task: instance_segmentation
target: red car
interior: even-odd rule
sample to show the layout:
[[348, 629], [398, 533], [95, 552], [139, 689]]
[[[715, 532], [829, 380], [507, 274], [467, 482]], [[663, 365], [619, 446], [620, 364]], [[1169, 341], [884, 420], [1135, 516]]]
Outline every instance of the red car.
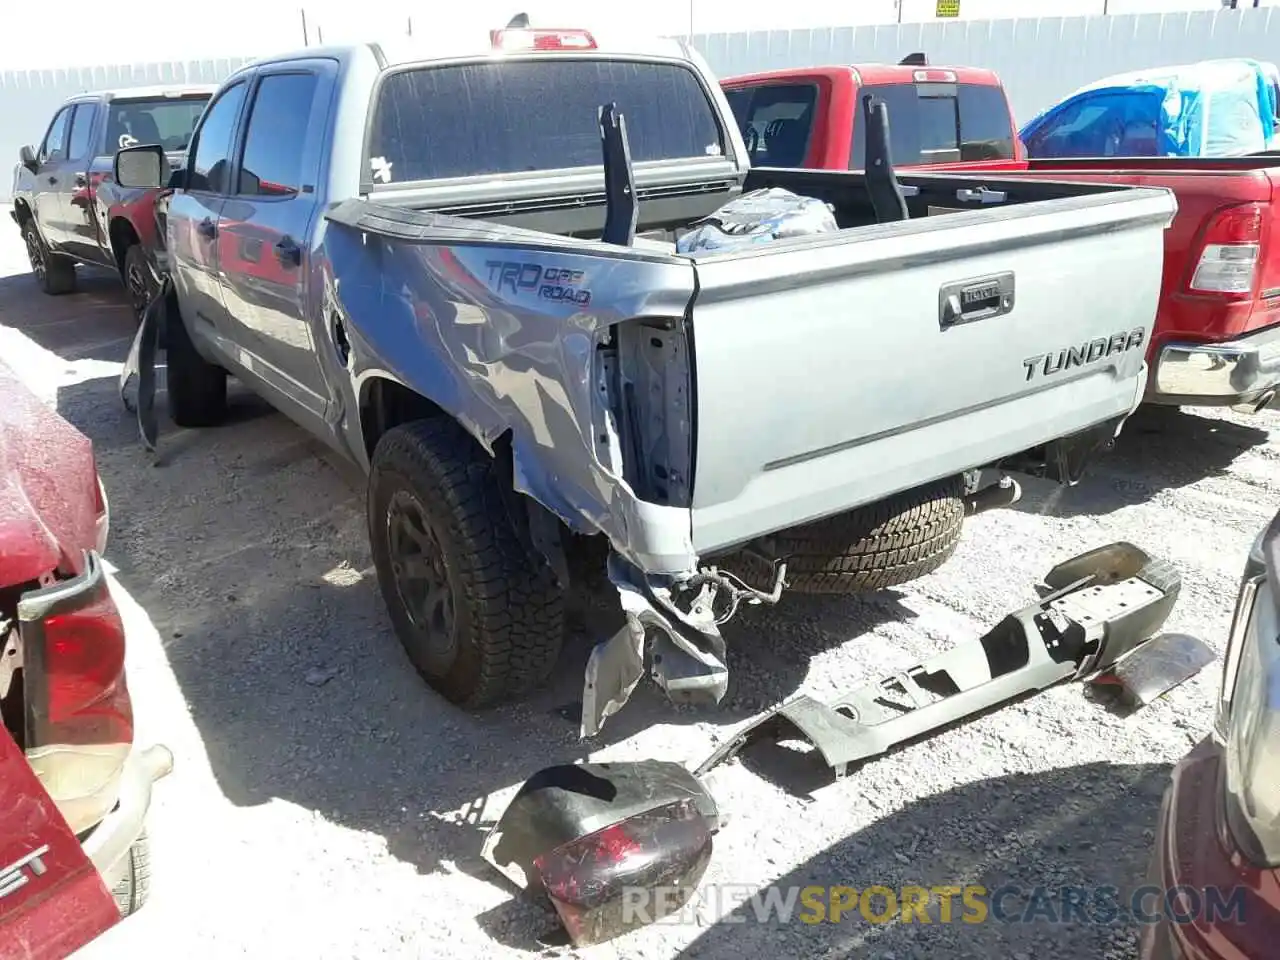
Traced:
[[1258, 960], [1276, 955], [1280, 938], [1280, 517], [1279, 513], [1253, 545], [1239, 593], [1226, 653], [1221, 693], [1213, 733], [1177, 765], [1163, 803], [1149, 882], [1167, 893], [1159, 923], [1143, 929], [1142, 960]]
[[101, 556], [108, 533], [108, 508], [89, 440], [29, 391], [9, 368], [0, 363], [0, 615], [0, 917], [0, 959], [53, 960], [67, 956], [142, 905], [150, 882], [144, 824], [154, 781], [170, 772], [173, 758], [166, 748], [134, 749], [131, 703], [124, 676], [125, 628], [109, 590]]

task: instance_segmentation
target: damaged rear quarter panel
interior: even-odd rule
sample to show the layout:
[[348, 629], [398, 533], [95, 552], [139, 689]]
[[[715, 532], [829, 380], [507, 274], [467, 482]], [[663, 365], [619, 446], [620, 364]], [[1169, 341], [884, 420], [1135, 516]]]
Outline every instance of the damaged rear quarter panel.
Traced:
[[[627, 453], [620, 450], [616, 423], [605, 411], [619, 412], [617, 390], [603, 394], [601, 344], [612, 339], [621, 347], [647, 333], [641, 321], [673, 322], [675, 329], [662, 336], [684, 340], [684, 319], [695, 288], [690, 262], [664, 255], [554, 237], [485, 222], [410, 211], [364, 201], [348, 201], [328, 212], [324, 240], [323, 314], [331, 335], [339, 318], [350, 345], [344, 402], [347, 439], [363, 460], [358, 403], [374, 378], [387, 378], [432, 401], [470, 431], [488, 450], [502, 434], [510, 433], [516, 489], [534, 498], [578, 533], [603, 532], [621, 554], [647, 572], [680, 574], [695, 565], [688, 500], [675, 496], [641, 499], [622, 473]], [[671, 410], [666, 427], [679, 433], [692, 455], [689, 373], [682, 397], [652, 398], [657, 389], [645, 384], [650, 409]]]

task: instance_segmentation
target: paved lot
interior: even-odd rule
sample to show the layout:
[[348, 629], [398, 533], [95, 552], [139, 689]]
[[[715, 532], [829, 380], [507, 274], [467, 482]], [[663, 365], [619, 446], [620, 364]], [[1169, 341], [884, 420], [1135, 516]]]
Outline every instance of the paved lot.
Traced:
[[[158, 787], [153, 818], [154, 895], [146, 909], [84, 952], [91, 957], [145, 956], [290, 958], [512, 956], [564, 949], [542, 944], [555, 925], [539, 905], [517, 900], [478, 860], [479, 829], [533, 768], [584, 755], [560, 709], [576, 699], [589, 642], [582, 629], [564, 653], [561, 682], [519, 705], [472, 717], [443, 704], [416, 679], [391, 633], [370, 571], [360, 490], [334, 470], [300, 431], [247, 394], [236, 394], [234, 422], [217, 430], [181, 431], [165, 423], [158, 463], [146, 456], [116, 395], [116, 379], [134, 327], [112, 278], [84, 277], [80, 294], [44, 298], [28, 276], [17, 233], [0, 223], [0, 355], [94, 440], [113, 511], [109, 553], [131, 624], [131, 681], [142, 736], [171, 745], [177, 771]], [[1141, 877], [1168, 767], [1208, 730], [1217, 666], [1138, 717], [1117, 719], [1072, 688], [1058, 689], [870, 765], [844, 782], [798, 796], [773, 770], [734, 764], [716, 773], [716, 792], [735, 819], [718, 839], [708, 884], [919, 884], [1127, 885]], [[917, 660], [1033, 598], [1030, 584], [1054, 562], [1104, 542], [1125, 538], [1167, 557], [1181, 568], [1185, 587], [1170, 626], [1204, 635], [1220, 650], [1247, 544], [1280, 502], [1280, 417], [1174, 414], [1133, 422], [1118, 448], [1070, 491], [1033, 484], [1023, 505], [972, 520], [957, 555], [943, 571], [907, 588], [855, 600], [791, 603], [775, 614], [746, 616], [731, 629], [734, 681], [730, 699], [719, 712], [674, 713], [647, 692], [611, 722], [596, 757], [665, 756], [696, 761], [759, 707], [802, 689], [823, 695]], [[1133, 956], [1134, 930], [1093, 925], [874, 925], [852, 917], [837, 925], [759, 923], [749, 907], [718, 923], [709, 900], [700, 922], [651, 928], [591, 952], [604, 957], [1033, 956]]]

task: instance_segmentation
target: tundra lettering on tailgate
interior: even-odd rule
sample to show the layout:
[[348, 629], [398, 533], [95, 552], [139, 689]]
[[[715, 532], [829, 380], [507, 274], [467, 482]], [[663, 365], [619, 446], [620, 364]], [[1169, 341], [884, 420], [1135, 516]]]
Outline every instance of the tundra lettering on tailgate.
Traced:
[[586, 306], [591, 302], [591, 291], [581, 287], [584, 271], [542, 266], [538, 263], [490, 260], [485, 262], [490, 286], [499, 293], [506, 291], [515, 294], [534, 292], [539, 299]]
[[1031, 381], [1037, 375], [1050, 376], [1064, 371], [1094, 363], [1101, 359], [1142, 347], [1145, 341], [1145, 328], [1136, 328], [1128, 332], [1119, 332], [1107, 337], [1101, 337], [1045, 354], [1026, 358], [1023, 362], [1027, 381]]

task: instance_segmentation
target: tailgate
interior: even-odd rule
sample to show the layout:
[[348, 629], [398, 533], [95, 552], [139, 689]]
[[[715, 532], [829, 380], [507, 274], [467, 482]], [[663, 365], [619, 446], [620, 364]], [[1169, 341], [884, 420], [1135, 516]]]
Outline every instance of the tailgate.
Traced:
[[61, 960], [119, 921], [119, 910], [97, 872], [9, 734], [0, 727], [0, 960]]
[[1160, 296], [1164, 231], [1177, 207], [1168, 191], [1122, 189], [1115, 192], [1029, 203], [1004, 209], [956, 213], [795, 240], [696, 261], [698, 289], [692, 308], [697, 415], [693, 508], [693, 545], [704, 553], [838, 512], [1014, 454], [1131, 411], [1145, 383], [1144, 352]]

